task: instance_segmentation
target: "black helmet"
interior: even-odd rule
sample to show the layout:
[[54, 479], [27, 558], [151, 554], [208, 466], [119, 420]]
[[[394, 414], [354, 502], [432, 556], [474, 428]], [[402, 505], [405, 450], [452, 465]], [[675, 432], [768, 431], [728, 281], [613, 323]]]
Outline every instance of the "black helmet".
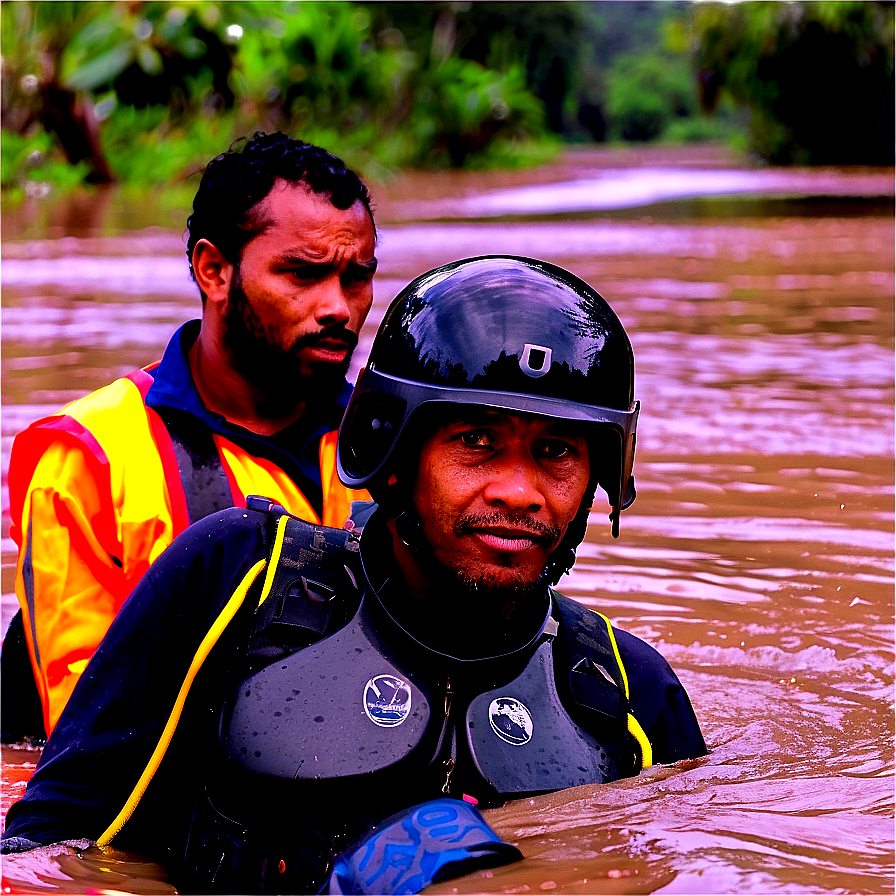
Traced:
[[337, 465], [342, 482], [352, 488], [367, 488], [379, 503], [388, 503], [389, 481], [397, 471], [397, 448], [410, 420], [422, 406], [432, 403], [468, 404], [582, 422], [585, 430], [600, 447], [592, 452], [592, 487], [585, 496], [584, 513], [573, 550], [584, 536], [587, 513], [598, 482], [606, 492], [612, 507], [613, 535], [618, 535], [619, 512], [634, 500], [633, 461], [639, 403], [633, 400], [634, 360], [628, 335], [607, 302], [588, 284], [561, 268], [536, 259], [505, 256], [486, 256], [454, 262], [419, 276], [400, 292], [386, 313], [350, 401], [338, 436]]

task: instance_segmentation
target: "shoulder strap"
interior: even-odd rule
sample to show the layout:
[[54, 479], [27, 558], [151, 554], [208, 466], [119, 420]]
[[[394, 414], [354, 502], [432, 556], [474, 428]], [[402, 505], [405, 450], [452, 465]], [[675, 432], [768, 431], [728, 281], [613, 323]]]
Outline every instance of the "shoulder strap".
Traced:
[[[272, 658], [319, 640], [351, 617], [360, 599], [358, 580], [360, 573], [358, 536], [352, 532], [311, 524], [287, 513], [282, 507], [269, 503], [268, 508], [275, 530], [266, 576], [256, 610], [249, 646], [250, 655]], [[253, 496], [247, 502], [250, 508], [257, 507], [258, 499]]]
[[[231, 489], [210, 429], [190, 414], [167, 407], [153, 409], [162, 421], [170, 439], [186, 504], [188, 523], [192, 524], [215, 512], [234, 506]], [[157, 362], [147, 367], [133, 371], [126, 377], [136, 385], [145, 403], [148, 392], [154, 381], [153, 371], [158, 366]]]
[[602, 617], [563, 595], [554, 592], [555, 603], [561, 615], [561, 633], [569, 659], [571, 691], [576, 702], [616, 720], [624, 721], [628, 707], [627, 685], [621, 668], [609, 639], [609, 634]]
[[628, 677], [609, 620], [605, 617], [556, 592], [552, 592], [561, 618], [561, 633], [569, 661], [569, 687], [574, 703], [611, 720], [637, 745], [638, 763], [643, 769], [652, 764], [652, 747], [642, 728], [631, 712]]
[[159, 408], [158, 412], [170, 436], [185, 497], [190, 525], [220, 510], [234, 506], [230, 485], [210, 429], [191, 415], [166, 408]]

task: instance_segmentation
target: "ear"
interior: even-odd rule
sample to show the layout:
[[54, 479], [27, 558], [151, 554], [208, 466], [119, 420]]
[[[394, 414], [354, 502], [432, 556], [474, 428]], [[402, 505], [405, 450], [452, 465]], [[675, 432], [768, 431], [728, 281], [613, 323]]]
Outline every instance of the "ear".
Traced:
[[233, 264], [226, 259], [217, 246], [205, 239], [199, 239], [194, 247], [192, 257], [193, 271], [197, 284], [202, 293], [209, 301], [218, 302], [226, 301], [229, 294], [234, 268]]

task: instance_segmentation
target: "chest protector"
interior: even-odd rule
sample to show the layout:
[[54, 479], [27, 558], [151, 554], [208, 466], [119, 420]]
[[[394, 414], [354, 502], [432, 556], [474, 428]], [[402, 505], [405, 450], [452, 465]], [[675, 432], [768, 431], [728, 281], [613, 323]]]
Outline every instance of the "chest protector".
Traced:
[[[625, 676], [606, 620], [559, 594], [552, 593], [549, 610], [537, 636], [528, 645], [504, 656], [462, 661], [434, 653], [412, 638], [390, 617], [369, 584], [357, 610], [348, 624], [322, 640], [277, 658], [248, 675], [237, 687], [221, 714], [220, 741], [227, 757], [251, 777], [331, 785], [334, 792], [351, 792], [359, 782], [368, 790], [388, 790], [399, 782], [459, 796], [467, 793], [486, 805], [512, 798], [637, 775], [643, 755], [630, 732]], [[303, 616], [302, 601], [310, 601], [309, 615], [317, 615], [320, 594], [294, 588], [269, 598], [281, 606], [286, 596], [295, 619]], [[295, 522], [320, 539], [321, 528]], [[323, 573], [319, 564], [312, 577], [319, 582]]]

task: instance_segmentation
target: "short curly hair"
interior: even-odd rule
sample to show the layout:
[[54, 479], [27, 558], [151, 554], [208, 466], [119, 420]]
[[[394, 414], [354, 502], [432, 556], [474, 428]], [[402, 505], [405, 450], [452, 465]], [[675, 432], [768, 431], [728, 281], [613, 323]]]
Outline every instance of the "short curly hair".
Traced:
[[217, 247], [229, 262], [236, 263], [245, 244], [264, 228], [265, 222], [251, 214], [252, 209], [268, 195], [276, 179], [305, 184], [314, 192], [328, 197], [335, 208], [346, 209], [360, 199], [373, 221], [370, 192], [358, 175], [346, 166], [343, 161], [322, 148], [277, 132], [269, 134], [261, 131], [233, 143], [228, 150], [212, 159], [206, 167], [193, 202], [193, 210], [187, 221], [187, 257], [194, 282], [196, 278], [192, 263], [193, 250], [200, 239], [206, 239]]

